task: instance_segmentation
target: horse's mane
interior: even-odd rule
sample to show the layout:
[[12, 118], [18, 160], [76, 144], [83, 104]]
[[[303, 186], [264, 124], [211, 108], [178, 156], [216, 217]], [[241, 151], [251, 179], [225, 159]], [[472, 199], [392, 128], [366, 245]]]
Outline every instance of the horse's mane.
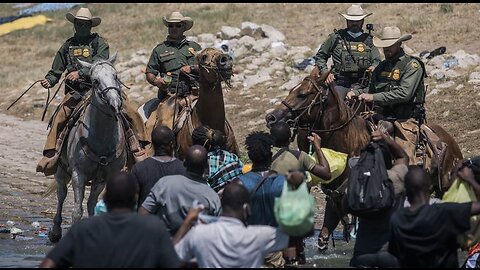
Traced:
[[107, 64], [114, 69], [115, 72], [117, 72], [113, 64], [107, 60], [101, 59], [99, 59], [92, 63], [92, 66], [90, 68], [90, 72], [92, 72], [92, 70], [93, 70], [98, 66], [105, 64]]
[[[370, 138], [368, 131], [366, 128], [365, 122], [360, 116], [355, 116], [345, 128], [345, 135], [347, 139], [346, 142], [349, 148], [352, 152], [352, 154], [358, 155], [361, 148], [363, 148], [368, 142]], [[338, 93], [334, 89], [334, 87], [329, 86], [329, 94], [334, 100], [335, 106], [337, 109], [337, 113], [339, 117], [339, 124], [335, 125], [335, 127], [349, 120], [355, 113], [352, 108], [347, 105], [340, 97]], [[317, 84], [320, 82], [317, 76]]]

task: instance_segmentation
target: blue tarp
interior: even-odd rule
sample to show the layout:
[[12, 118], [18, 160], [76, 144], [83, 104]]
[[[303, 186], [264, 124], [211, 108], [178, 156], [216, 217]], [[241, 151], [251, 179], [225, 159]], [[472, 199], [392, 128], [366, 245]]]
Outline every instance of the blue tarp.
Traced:
[[54, 11], [59, 10], [65, 9], [69, 9], [78, 5], [83, 4], [81, 3], [42, 3], [34, 6], [30, 8], [23, 9], [19, 11], [19, 15], [29, 15], [40, 12]]
[[24, 17], [23, 15], [18, 15], [20, 16], [14, 16], [0, 17], [0, 24], [2, 24], [6, 23], [11, 22], [19, 18]]

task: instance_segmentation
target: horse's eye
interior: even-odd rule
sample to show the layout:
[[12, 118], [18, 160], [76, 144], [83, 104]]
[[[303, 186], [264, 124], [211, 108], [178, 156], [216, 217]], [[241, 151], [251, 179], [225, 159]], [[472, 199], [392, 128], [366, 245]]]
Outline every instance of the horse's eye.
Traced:
[[300, 93], [296, 96], [300, 99], [305, 99], [307, 96], [308, 95], [304, 93]]
[[201, 62], [204, 63], [205, 63], [208, 57], [207, 55], [203, 55], [201, 59]]

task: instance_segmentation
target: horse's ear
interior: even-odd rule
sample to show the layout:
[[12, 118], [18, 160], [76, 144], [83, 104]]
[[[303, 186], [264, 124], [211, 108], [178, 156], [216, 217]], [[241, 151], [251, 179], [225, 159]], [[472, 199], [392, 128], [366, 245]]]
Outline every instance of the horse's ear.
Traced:
[[108, 60], [111, 64], [115, 64], [114, 63], [116, 60], [118, 53], [118, 51], [116, 51]]
[[331, 70], [332, 69], [328, 69], [327, 71], [319, 75], [320, 76], [319, 80], [322, 82], [325, 82], [326, 79], [329, 74], [330, 74]]
[[319, 67], [315, 65], [310, 74], [310, 77], [315, 78], [315, 79], [319, 77], [320, 73]]
[[86, 67], [90, 69], [92, 65], [92, 64], [85, 61], [83, 61], [77, 58], [76, 60], [80, 63], [82, 67]]

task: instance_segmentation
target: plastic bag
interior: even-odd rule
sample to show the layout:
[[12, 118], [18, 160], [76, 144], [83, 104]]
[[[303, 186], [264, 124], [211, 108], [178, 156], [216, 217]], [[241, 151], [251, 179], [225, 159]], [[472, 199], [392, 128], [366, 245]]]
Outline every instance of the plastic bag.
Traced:
[[[467, 182], [457, 178], [452, 184], [451, 186], [443, 196], [442, 201], [447, 202], [463, 203], [468, 202], [473, 202], [478, 200], [470, 184]], [[471, 217], [471, 226], [470, 230], [465, 233], [458, 236], [457, 241], [464, 250], [479, 242], [480, 238], [480, 215], [476, 215]]]
[[[331, 182], [341, 175], [344, 171], [346, 167], [348, 155], [344, 153], [335, 151], [331, 149], [325, 148], [320, 148], [325, 156], [326, 160], [328, 161], [332, 176], [330, 180], [324, 180], [310, 173], [310, 176], [314, 185], [323, 184], [327, 184]], [[313, 153], [311, 156], [318, 162], [317, 155]]]
[[94, 216], [97, 216], [102, 215], [108, 212], [105, 204], [103, 200], [104, 199], [102, 199], [98, 201], [94, 209]]
[[275, 218], [281, 229], [288, 234], [292, 236], [302, 236], [312, 230], [314, 225], [314, 221], [315, 199], [308, 191], [306, 182], [304, 182], [295, 190], [291, 189], [286, 181], [285, 181], [281, 197], [275, 198], [274, 211]]

